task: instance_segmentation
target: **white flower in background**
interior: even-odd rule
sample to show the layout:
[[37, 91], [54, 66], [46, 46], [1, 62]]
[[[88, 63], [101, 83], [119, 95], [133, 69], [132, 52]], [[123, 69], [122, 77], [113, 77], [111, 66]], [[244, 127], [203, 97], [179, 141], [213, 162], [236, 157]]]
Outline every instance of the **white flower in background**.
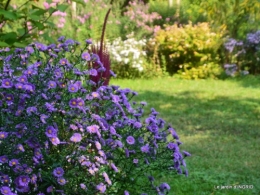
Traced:
[[[123, 41], [120, 37], [111, 42], [106, 42], [106, 45], [110, 54], [110, 56], [113, 63], [114, 60], [114, 63], [118, 63], [122, 62], [122, 63], [131, 65], [132, 67], [136, 68], [140, 71], [144, 71], [143, 65], [145, 61], [146, 57], [146, 51], [144, 50], [144, 46], [146, 46], [147, 40], [145, 39], [140, 40], [136, 40], [134, 37], [134, 33], [130, 33], [132, 34], [127, 35], [127, 39]], [[119, 64], [117, 65], [121, 65], [123, 64]]]

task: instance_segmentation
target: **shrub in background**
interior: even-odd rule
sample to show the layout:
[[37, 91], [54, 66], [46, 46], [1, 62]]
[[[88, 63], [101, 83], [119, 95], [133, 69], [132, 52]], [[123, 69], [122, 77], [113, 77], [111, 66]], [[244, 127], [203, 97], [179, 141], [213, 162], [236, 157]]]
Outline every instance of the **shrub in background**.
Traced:
[[[1, 65], [0, 82], [0, 192], [4, 195], [26, 194], [30, 195], [59, 194], [111, 194], [167, 194], [171, 187], [166, 182], [158, 183], [153, 176], [157, 171], [175, 174], [188, 174], [184, 157], [191, 155], [187, 152], [181, 152], [179, 138], [175, 130], [162, 119], [158, 117], [158, 113], [153, 108], [148, 116], [144, 118], [144, 108], [145, 102], [137, 103], [129, 101], [138, 94], [128, 89], [122, 89], [118, 86], [105, 86], [102, 78], [97, 82], [93, 82], [92, 78], [105, 71], [103, 64], [98, 55], [89, 51], [89, 40], [86, 41], [87, 45], [81, 48], [78, 42], [70, 39], [66, 40], [60, 36], [58, 44], [45, 45], [37, 42], [28, 45], [25, 49], [17, 48], [13, 52], [6, 48], [0, 50], [0, 61]], [[92, 67], [97, 63], [100, 67]]]
[[64, 3], [57, 3], [57, 1], [51, 5], [53, 6], [48, 9], [43, 9], [43, 7], [32, 1], [14, 1], [19, 4], [14, 4], [13, 0], [0, 1], [0, 47], [24, 47], [34, 39], [36, 38], [43, 37], [44, 40], [49, 42], [53, 41], [52, 37], [49, 33], [50, 29], [56, 29], [55, 23], [54, 23], [49, 19], [53, 16], [54, 12], [64, 12], [68, 8], [68, 4]]
[[166, 70], [172, 75], [178, 72], [183, 78], [192, 79], [214, 77], [216, 77], [221, 74], [220, 60], [219, 53], [219, 49], [222, 43], [222, 36], [221, 32], [216, 33], [212, 31], [207, 23], [200, 23], [196, 25], [192, 25], [190, 22], [189, 24], [181, 26], [177, 26], [177, 24], [169, 26], [166, 26], [164, 30], [158, 31], [152, 41], [154, 44], [153, 51], [156, 52], [157, 58], [161, 61], [161, 57], [164, 56], [167, 62], [166, 66]]
[[147, 39], [136, 40], [134, 32], [128, 35], [126, 40], [122, 40], [120, 37], [111, 42], [107, 41], [106, 45], [110, 53], [111, 59], [112, 69], [116, 74], [118, 78], [149, 78], [154, 77], [163, 76], [163, 70], [159, 68], [155, 68], [155, 67], [151, 62], [147, 55]]
[[258, 31], [250, 33], [249, 32], [244, 40], [237, 40], [232, 38], [228, 39], [224, 45], [227, 52], [227, 64], [224, 65], [227, 74], [233, 76], [240, 75], [244, 75], [249, 73], [251, 74], [255, 74], [255, 75], [260, 73], [260, 30], [258, 30]]
[[[126, 11], [124, 12], [124, 16], [122, 19], [122, 26], [124, 26], [124, 28], [121, 33], [121, 34], [126, 35], [130, 34], [131, 32], [135, 32], [137, 39], [145, 38], [149, 38], [151, 36], [160, 29], [160, 26], [154, 24], [156, 21], [161, 20], [162, 17], [156, 12], [149, 13], [149, 4], [146, 4], [142, 1], [132, 0], [126, 8]], [[123, 39], [125, 38], [124, 36]]]

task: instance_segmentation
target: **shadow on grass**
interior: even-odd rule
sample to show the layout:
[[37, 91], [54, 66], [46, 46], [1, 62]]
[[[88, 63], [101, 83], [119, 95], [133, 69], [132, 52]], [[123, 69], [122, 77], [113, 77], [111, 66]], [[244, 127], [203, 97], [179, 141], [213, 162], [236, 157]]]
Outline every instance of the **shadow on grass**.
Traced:
[[247, 75], [243, 77], [233, 78], [229, 78], [228, 80], [238, 83], [242, 86], [244, 87], [251, 88], [260, 88], [260, 76], [248, 75]]
[[[170, 95], [158, 92], [146, 91], [139, 91], [139, 95], [135, 99], [135, 101], [147, 100], [149, 104], [146, 109], [147, 114], [152, 105], [160, 114], [159, 116], [172, 124], [180, 135], [181, 139], [184, 143], [183, 148], [193, 154], [191, 158], [186, 160], [190, 171], [190, 177], [172, 182], [177, 194], [210, 194], [260, 194], [260, 165], [257, 159], [260, 159], [260, 133], [259, 129], [260, 123], [260, 100], [245, 98], [232, 99], [225, 96], [213, 96], [206, 99], [202, 91], [194, 91], [176, 92]], [[237, 185], [254, 185], [253, 189], [248, 189], [242, 190], [233, 189]], [[233, 186], [231, 189], [224, 191], [217, 190], [214, 186]]]

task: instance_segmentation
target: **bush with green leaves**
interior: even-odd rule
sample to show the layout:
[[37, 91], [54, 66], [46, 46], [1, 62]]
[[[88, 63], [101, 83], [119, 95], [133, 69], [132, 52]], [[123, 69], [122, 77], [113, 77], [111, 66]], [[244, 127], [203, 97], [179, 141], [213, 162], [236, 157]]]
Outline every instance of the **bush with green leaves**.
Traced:
[[214, 78], [218, 77], [221, 73], [220, 59], [219, 50], [222, 44], [222, 32], [213, 32], [210, 27], [208, 23], [200, 23], [196, 25], [190, 23], [186, 25], [178, 26], [177, 24], [169, 26], [165, 26], [165, 29], [158, 31], [155, 36], [151, 41], [153, 46], [152, 51], [155, 53], [159, 63], [162, 63], [163, 56], [166, 60], [166, 70], [172, 75], [178, 73], [184, 78], [189, 79], [195, 79], [212, 77]]
[[[70, 6], [66, 3], [61, 1], [55, 1], [58, 3], [54, 3], [53, 6], [48, 9], [44, 9], [44, 7], [33, 1], [18, 1], [6, 0], [0, 2], [0, 47], [23, 47], [30, 43], [34, 39], [38, 39], [41, 37], [47, 42], [53, 42], [52, 36], [49, 32], [57, 29], [55, 23], [50, 20], [53, 14], [58, 11], [63, 12]], [[16, 1], [19, 4], [15, 4]]]

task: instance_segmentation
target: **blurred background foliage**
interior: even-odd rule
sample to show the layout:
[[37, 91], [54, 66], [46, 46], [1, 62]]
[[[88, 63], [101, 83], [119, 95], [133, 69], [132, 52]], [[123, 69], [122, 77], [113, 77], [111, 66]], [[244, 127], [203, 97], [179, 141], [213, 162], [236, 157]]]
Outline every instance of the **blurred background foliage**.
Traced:
[[[113, 55], [131, 62], [135, 53], [145, 53], [145, 57], [140, 58], [142, 67], [136, 67], [130, 63], [123, 63], [112, 57], [112, 67], [119, 76], [125, 78], [147, 77], [155, 77], [169, 75], [178, 75], [186, 79], [222, 78], [225, 63], [231, 63], [236, 53], [227, 51], [224, 45], [230, 38], [245, 41], [250, 33], [254, 33], [259, 30], [260, 22], [260, 0], [254, 0], [152, 0], [55, 0], [2, 0], [0, 4], [0, 47], [23, 47], [35, 40], [48, 44], [53, 43], [61, 35], [77, 40], [82, 43], [90, 37], [96, 44], [100, 39], [104, 17], [108, 9], [112, 9], [107, 25], [105, 38], [108, 45], [121, 38], [122, 43], [115, 45], [117, 53]], [[259, 45], [257, 41], [249, 50], [247, 45], [245, 51], [254, 51], [254, 55], [247, 53], [240, 57], [250, 74], [258, 74], [258, 64], [249, 62], [253, 55], [256, 62], [259, 56]], [[128, 47], [130, 52], [120, 52], [120, 47], [125, 48], [123, 44], [134, 31], [135, 41], [145, 40], [146, 45], [141, 47]], [[253, 68], [249, 66], [257, 66]]]

